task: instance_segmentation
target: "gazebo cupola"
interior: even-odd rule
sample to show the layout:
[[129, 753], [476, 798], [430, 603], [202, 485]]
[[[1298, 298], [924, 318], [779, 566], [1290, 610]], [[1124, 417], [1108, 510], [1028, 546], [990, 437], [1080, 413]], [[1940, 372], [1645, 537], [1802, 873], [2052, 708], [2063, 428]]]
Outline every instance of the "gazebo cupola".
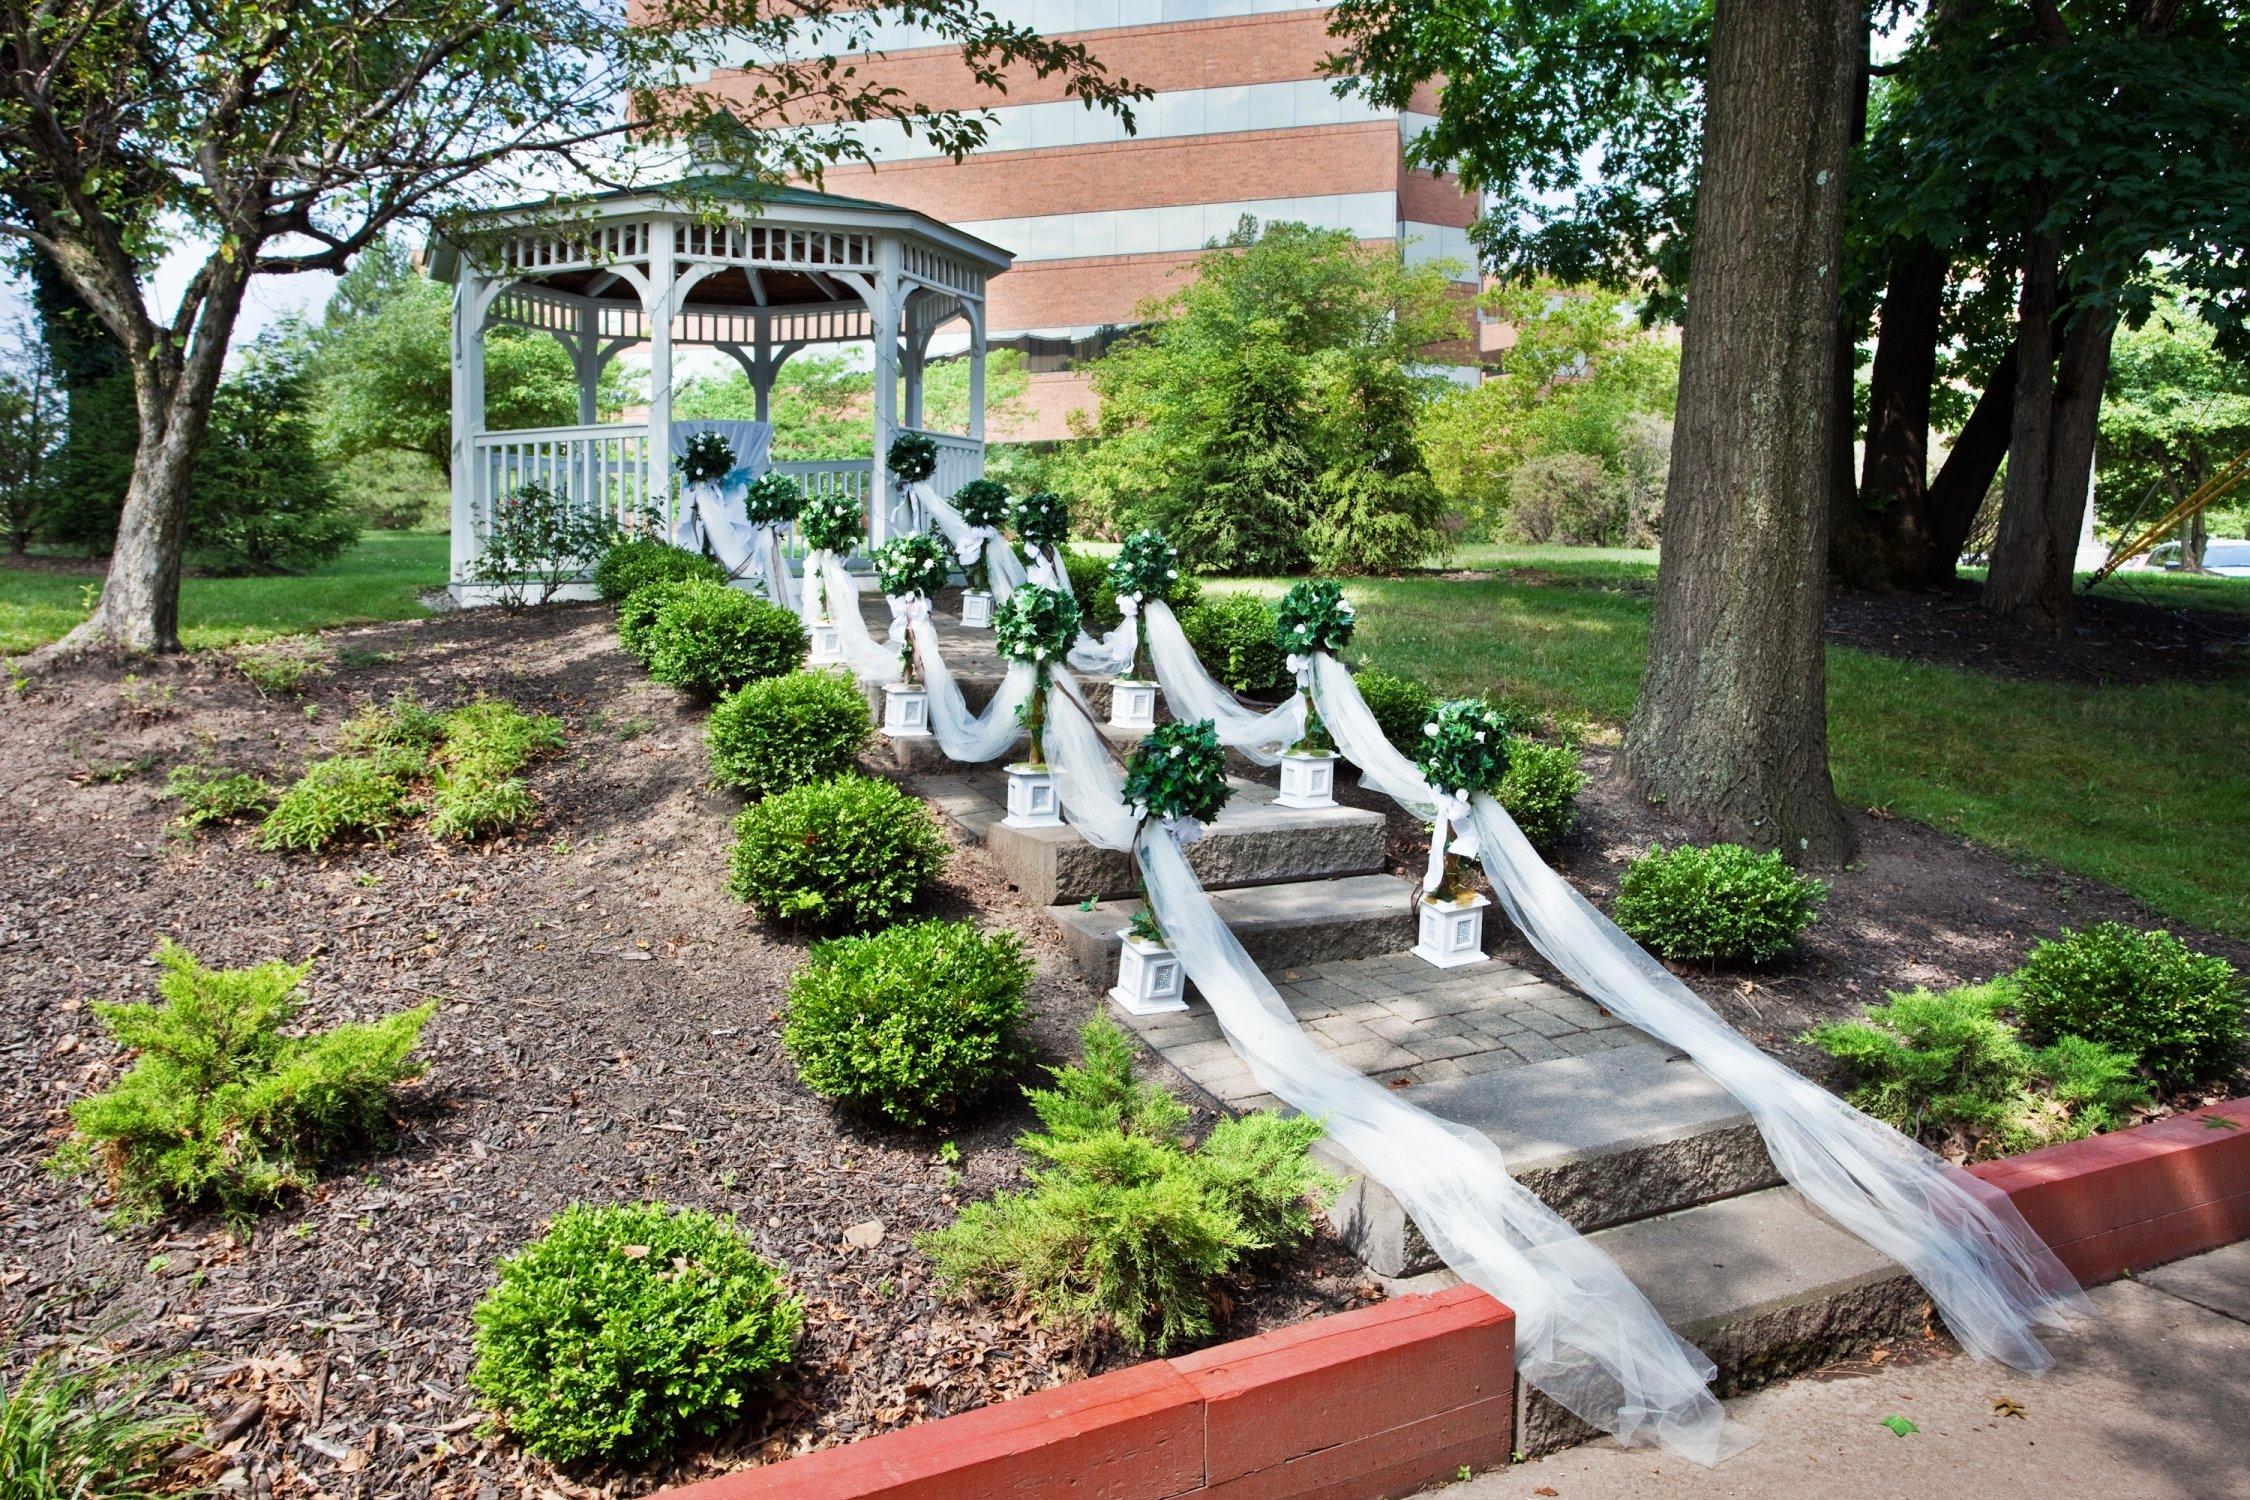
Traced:
[[[986, 282], [1012, 264], [1009, 252], [919, 213], [886, 204], [793, 188], [751, 187], [731, 178], [709, 174], [568, 203], [519, 205], [482, 211], [452, 225], [432, 243], [431, 274], [452, 286], [452, 585], [457, 598], [473, 599], [472, 575], [495, 499], [534, 483], [629, 522], [653, 513], [669, 534], [675, 516], [670, 457], [676, 446], [671, 402], [677, 349], [714, 348], [739, 363], [755, 391], [757, 419], [766, 422], [775, 375], [790, 356], [814, 345], [869, 343], [873, 369], [870, 459], [771, 465], [817, 491], [843, 489], [863, 501], [872, 542], [886, 539], [898, 507], [880, 459], [901, 430], [923, 430], [923, 376], [933, 334], [958, 319], [965, 324], [969, 383], [967, 434], [929, 433], [940, 451], [935, 483], [943, 494], [982, 474]], [[571, 357], [580, 397], [576, 426], [492, 432], [485, 425], [485, 336], [496, 325], [536, 330], [555, 336]], [[646, 421], [598, 423], [595, 394], [606, 363], [634, 345], [646, 345], [651, 380]]]

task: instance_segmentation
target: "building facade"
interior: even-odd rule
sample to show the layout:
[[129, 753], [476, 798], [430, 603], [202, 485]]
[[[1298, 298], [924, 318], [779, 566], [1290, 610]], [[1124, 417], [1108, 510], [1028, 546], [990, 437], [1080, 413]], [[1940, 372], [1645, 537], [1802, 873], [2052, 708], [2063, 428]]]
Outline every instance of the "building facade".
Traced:
[[[931, 107], [992, 110], [989, 144], [958, 164], [892, 125], [866, 128], [875, 163], [830, 170], [827, 190], [912, 208], [1014, 252], [1015, 269], [994, 284], [990, 310], [991, 347], [1021, 349], [1031, 373], [1030, 412], [1003, 435], [1034, 440], [1066, 436], [1068, 412], [1091, 405], [1082, 366], [1135, 321], [1137, 306], [1173, 289], [1208, 243], [1231, 232], [1244, 215], [1350, 230], [1363, 241], [1402, 244], [1409, 259], [1443, 258], [1473, 265], [1467, 232], [1476, 204], [1451, 176], [1408, 170], [1403, 152], [1427, 121], [1433, 97], [1402, 113], [1336, 94], [1320, 63], [1332, 52], [1328, 9], [1294, 0], [989, 0], [1002, 19], [1086, 44], [1114, 74], [1155, 93], [1136, 107], [1132, 135], [1116, 116], [1063, 97], [1060, 80], [1018, 76], [998, 95], [972, 79], [955, 48], [934, 46], [912, 25], [882, 22], [862, 72]], [[745, 86], [743, 72], [720, 67], [699, 82], [722, 97]], [[1476, 351], [1466, 343], [1454, 358], [1473, 371]]]

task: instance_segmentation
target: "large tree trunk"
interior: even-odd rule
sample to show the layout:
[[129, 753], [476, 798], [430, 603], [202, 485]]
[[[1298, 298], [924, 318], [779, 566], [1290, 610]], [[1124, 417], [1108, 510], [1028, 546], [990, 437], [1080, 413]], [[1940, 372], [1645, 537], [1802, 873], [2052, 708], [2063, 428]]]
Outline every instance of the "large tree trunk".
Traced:
[[1824, 399], [1833, 373], [1845, 166], [1861, 10], [1850, 0], [1720, 0], [1715, 13], [1677, 420], [1650, 654], [1625, 744], [1627, 768], [1646, 793], [1740, 841], [1832, 862], [1849, 857], [1856, 838], [1835, 796], [1828, 768], [1823, 630], [1832, 401]]
[[2018, 366], [2017, 348], [2012, 342], [1986, 381], [1984, 389], [1927, 492], [1926, 505], [1929, 521], [1929, 540], [1920, 587], [1938, 588], [1956, 579], [1958, 561], [1985, 498], [2007, 455]]
[[[1928, 586], [1932, 572], [1932, 519], [1928, 505], [1929, 416], [1949, 260], [1924, 240], [1902, 249], [1893, 264], [1881, 310], [1879, 336], [1871, 372], [1866, 448], [1858, 489], [1839, 491], [1829, 544], [1830, 568], [1839, 583], [1862, 588], [1918, 588]], [[1943, 576], [1950, 577], [1954, 555], [1942, 557]]]
[[2017, 345], [2019, 365], [2010, 438], [2010, 461], [1991, 565], [1982, 600], [1985, 609], [2026, 627], [2059, 634], [2068, 615], [2079, 530], [2089, 493], [2102, 387], [2108, 370], [2115, 316], [2092, 307], [2071, 318], [2059, 339], [2058, 250], [2051, 236], [2027, 236], [2025, 284], [2020, 304]]

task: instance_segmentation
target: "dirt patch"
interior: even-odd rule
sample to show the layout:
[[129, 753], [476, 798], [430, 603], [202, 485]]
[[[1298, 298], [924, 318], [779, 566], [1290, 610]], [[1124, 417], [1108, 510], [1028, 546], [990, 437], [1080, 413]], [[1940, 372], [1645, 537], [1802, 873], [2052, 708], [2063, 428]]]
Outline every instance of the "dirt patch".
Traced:
[[2241, 676], [2250, 657], [2250, 615], [2159, 606], [2137, 599], [2099, 595], [2076, 599], [2069, 626], [2058, 636], [2011, 626], [1979, 608], [1977, 586], [1965, 583], [1955, 590], [1937, 594], [1832, 593], [1826, 616], [1830, 641], [1885, 655], [2016, 679], [2084, 684], [2136, 684], [2175, 680], [2208, 681]]
[[[249, 1495], [625, 1494], [970, 1408], [1100, 1368], [1011, 1312], [941, 1302], [910, 1237], [950, 1221], [956, 1205], [1020, 1181], [1014, 1136], [1032, 1121], [1012, 1092], [955, 1131], [961, 1175], [937, 1159], [937, 1138], [875, 1127], [836, 1112], [797, 1084], [779, 1042], [778, 1008], [806, 942], [756, 923], [720, 889], [736, 797], [707, 785], [699, 708], [645, 678], [613, 647], [607, 609], [566, 606], [509, 619], [488, 610], [328, 633], [338, 663], [303, 699], [263, 698], [217, 655], [142, 666], [129, 692], [115, 667], [74, 666], [0, 705], [8, 812], [0, 853], [0, 1309], [34, 1343], [57, 1331], [125, 1325], [115, 1338], [134, 1347], [196, 1352], [186, 1391], [230, 1438], [224, 1462]], [[324, 1025], [442, 998], [395, 1150], [345, 1164], [237, 1246], [211, 1220], [111, 1233], [84, 1189], [43, 1170], [75, 1099], [113, 1078], [117, 1063], [84, 1002], [148, 995], [151, 947], [167, 935], [216, 965], [314, 956], [308, 1020]], [[798, 1368], [769, 1412], [713, 1448], [643, 1472], [558, 1475], [479, 1433], [481, 1414], [468, 1388], [470, 1310], [506, 1256], [565, 1205], [644, 1198], [736, 1214], [761, 1251], [783, 1263], [810, 1313]], [[360, 701], [410, 693], [443, 704], [483, 690], [567, 719], [570, 750], [533, 774], [549, 816], [527, 836], [476, 850], [422, 837], [321, 859], [258, 853], [247, 829], [182, 843], [159, 794], [165, 768], [189, 761], [229, 764], [284, 781]], [[930, 910], [1024, 932], [1040, 963], [1033, 1038], [1045, 1060], [1061, 1058], [1097, 1001], [1027, 907], [973, 850], [961, 850]], [[1222, 1337], [1237, 1337], [1349, 1306], [1375, 1293], [1348, 1252], [1324, 1238], [1308, 1254], [1229, 1287]], [[874, 1249], [847, 1247], [847, 1228], [879, 1221]]]

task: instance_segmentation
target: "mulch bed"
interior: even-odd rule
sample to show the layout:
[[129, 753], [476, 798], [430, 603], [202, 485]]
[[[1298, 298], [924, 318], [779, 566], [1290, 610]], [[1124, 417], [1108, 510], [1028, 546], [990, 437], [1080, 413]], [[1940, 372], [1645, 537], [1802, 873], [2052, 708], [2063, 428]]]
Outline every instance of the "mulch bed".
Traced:
[[[956, 1205], [1020, 1181], [1015, 1135], [1033, 1122], [1013, 1092], [956, 1130], [961, 1176], [938, 1159], [936, 1138], [873, 1126], [839, 1113], [798, 1085], [780, 1045], [778, 1008], [806, 941], [757, 923], [721, 889], [736, 796], [707, 784], [700, 707], [652, 682], [614, 648], [607, 609], [564, 606], [511, 619], [491, 610], [328, 633], [320, 643], [338, 659], [304, 699], [264, 699], [217, 654], [139, 666], [130, 692], [114, 663], [67, 666], [0, 704], [9, 815], [0, 833], [0, 1315], [30, 1346], [63, 1331], [104, 1330], [121, 1348], [195, 1353], [181, 1390], [209, 1414], [226, 1451], [197, 1472], [231, 1494], [264, 1495], [623, 1495], [977, 1406], [1131, 1359], [1063, 1346], [1012, 1310], [942, 1302], [910, 1237], [950, 1221]], [[337, 1165], [315, 1192], [266, 1216], [242, 1245], [211, 1218], [112, 1232], [85, 1185], [55, 1181], [42, 1165], [67, 1129], [67, 1104], [114, 1078], [118, 1061], [85, 1002], [149, 997], [158, 938], [179, 940], [213, 965], [314, 957], [307, 1019], [325, 1026], [442, 997], [395, 1149]], [[641, 1471], [557, 1473], [480, 1430], [483, 1417], [469, 1388], [470, 1311], [505, 1257], [567, 1204], [648, 1198], [731, 1213], [788, 1275], [810, 1311], [799, 1362], [767, 1413], [710, 1449]], [[359, 701], [409, 693], [443, 704], [483, 690], [567, 719], [571, 748], [532, 776], [548, 816], [528, 837], [472, 849], [421, 835], [325, 858], [260, 853], [247, 827], [182, 841], [159, 794], [165, 769], [190, 760], [230, 764], [284, 783]], [[1039, 960], [1033, 1040], [1046, 1061], [1072, 1055], [1076, 1028], [1098, 1003], [1031, 910], [973, 850], [958, 852], [931, 912], [1019, 930]], [[1328, 1240], [1231, 1288], [1221, 1337], [1241, 1337], [1379, 1296], [1341, 1245]]]

